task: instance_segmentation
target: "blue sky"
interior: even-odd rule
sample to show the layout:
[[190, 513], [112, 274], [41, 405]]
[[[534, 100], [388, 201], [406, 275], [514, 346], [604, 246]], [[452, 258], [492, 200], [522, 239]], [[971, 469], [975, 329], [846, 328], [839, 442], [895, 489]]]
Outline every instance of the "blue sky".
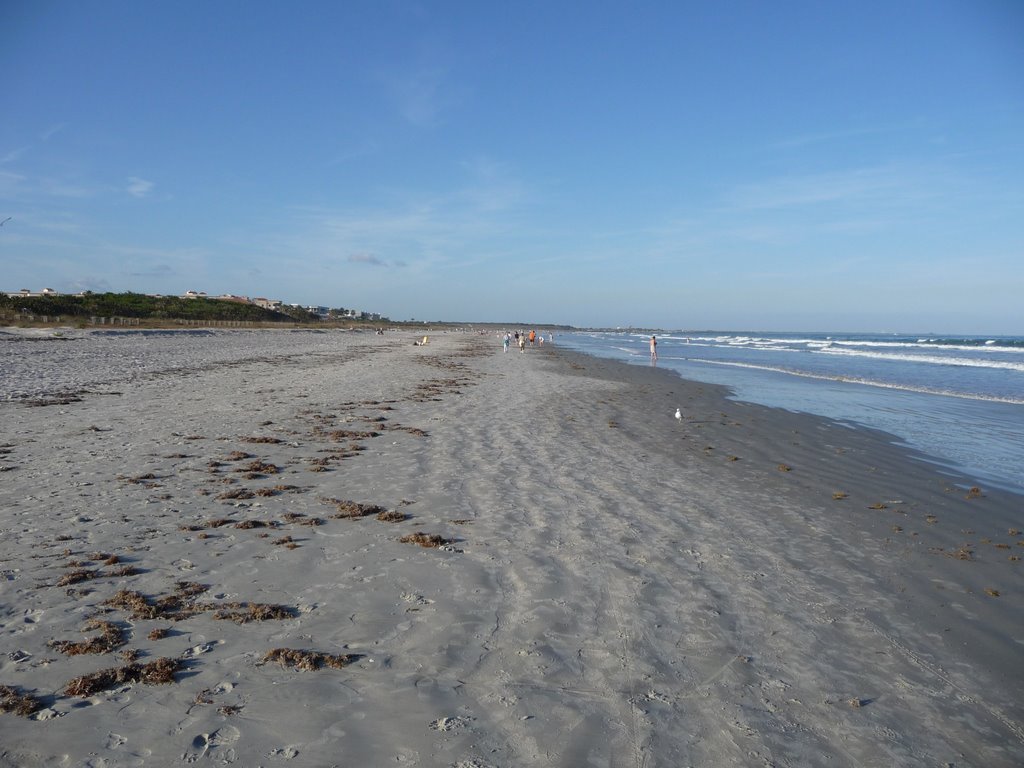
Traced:
[[554, 322], [580, 325], [779, 330], [880, 330], [1024, 334], [1024, 3], [1017, 0], [624, 2], [135, 2], [6, 0], [0, 10], [0, 221], [0, 289], [234, 293], [382, 312], [394, 319]]

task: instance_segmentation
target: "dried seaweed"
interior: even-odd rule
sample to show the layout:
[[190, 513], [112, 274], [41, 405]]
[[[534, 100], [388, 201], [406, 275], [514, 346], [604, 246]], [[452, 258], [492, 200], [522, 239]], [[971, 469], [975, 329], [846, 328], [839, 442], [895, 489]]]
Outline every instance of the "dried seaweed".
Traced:
[[250, 519], [252, 520], [247, 520], [236, 523], [234, 527], [237, 529], [251, 529], [268, 527], [272, 524], [261, 520]]
[[282, 648], [277, 648], [266, 653], [263, 659], [264, 663], [276, 661], [283, 667], [292, 667], [304, 671], [315, 671], [325, 667], [341, 669], [349, 665], [360, 658], [359, 654], [351, 654], [332, 655], [317, 651]]
[[126, 633], [118, 626], [105, 620], [93, 619], [86, 623], [83, 628], [83, 632], [99, 631], [99, 635], [84, 641], [53, 641], [48, 644], [59, 652], [69, 655], [74, 655], [108, 653], [121, 646], [127, 642]]
[[28, 717], [43, 707], [43, 702], [35, 696], [16, 686], [0, 685], [0, 712], [11, 713], [24, 717]]
[[280, 470], [277, 466], [271, 463], [266, 463], [257, 459], [242, 467], [235, 470], [237, 472], [243, 472], [263, 474], [278, 474]]
[[328, 431], [318, 430], [315, 431], [318, 436], [325, 437], [335, 442], [339, 442], [347, 440], [369, 439], [380, 436], [381, 432], [366, 430], [354, 430], [340, 429]]
[[350, 519], [359, 518], [371, 515], [378, 515], [387, 511], [386, 508], [375, 504], [364, 504], [354, 501], [329, 498], [322, 498], [321, 502], [335, 506], [337, 513], [330, 516], [335, 519]]
[[422, 547], [429, 548], [438, 548], [452, 542], [436, 534], [429, 534], [417, 532], [400, 537], [400, 543], [407, 543], [416, 544]]
[[225, 605], [213, 614], [213, 618], [217, 620], [231, 620], [238, 624], [245, 624], [253, 621], [282, 620], [295, 617], [297, 613], [295, 608], [274, 604], [248, 603], [233, 603]]
[[402, 522], [408, 519], [408, 515], [397, 510], [384, 510], [377, 514], [376, 519], [380, 521], [393, 523]]
[[174, 682], [174, 675], [182, 666], [180, 659], [174, 659], [163, 657], [147, 664], [132, 663], [122, 667], [104, 669], [92, 674], [81, 676], [70, 681], [63, 690], [64, 695], [84, 698], [125, 683], [165, 684]]
[[215, 497], [219, 500], [246, 499], [254, 498], [255, 495], [253, 491], [243, 488], [237, 488], [222, 493]]
[[103, 575], [101, 571], [97, 570], [82, 569], [78, 569], [65, 574], [56, 582], [56, 586], [66, 586], [79, 583], [97, 578]]
[[153, 619], [160, 618], [177, 621], [187, 618], [211, 608], [197, 606], [194, 602], [195, 597], [208, 589], [206, 585], [184, 581], [176, 583], [176, 591], [172, 594], [151, 598], [137, 591], [121, 590], [104, 602], [105, 605], [125, 611], [134, 619]]

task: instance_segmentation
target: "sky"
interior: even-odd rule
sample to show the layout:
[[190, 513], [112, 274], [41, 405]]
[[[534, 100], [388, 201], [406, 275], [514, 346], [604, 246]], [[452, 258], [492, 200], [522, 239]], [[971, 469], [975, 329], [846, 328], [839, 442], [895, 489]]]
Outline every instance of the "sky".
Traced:
[[649, 2], [496, 2], [137, 0], [2, 0], [0, 15], [0, 291], [32, 290], [236, 294], [383, 313], [392, 319], [549, 323], [595, 327], [1024, 334], [1024, 3], [1019, 0], [744, 0]]

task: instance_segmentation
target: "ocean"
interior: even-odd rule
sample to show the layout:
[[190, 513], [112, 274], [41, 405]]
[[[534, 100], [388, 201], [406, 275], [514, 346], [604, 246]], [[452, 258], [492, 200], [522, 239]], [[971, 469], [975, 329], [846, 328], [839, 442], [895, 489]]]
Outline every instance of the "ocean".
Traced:
[[[1024, 494], [1024, 336], [929, 336], [884, 334], [679, 332], [658, 333], [658, 367], [674, 370], [687, 379], [724, 385], [731, 390], [733, 399], [819, 415], [851, 426], [865, 426], [889, 432], [899, 441], [931, 457], [938, 466], [959, 470], [990, 484]], [[557, 344], [589, 354], [650, 366], [649, 333], [623, 332], [577, 332], [558, 335]]]

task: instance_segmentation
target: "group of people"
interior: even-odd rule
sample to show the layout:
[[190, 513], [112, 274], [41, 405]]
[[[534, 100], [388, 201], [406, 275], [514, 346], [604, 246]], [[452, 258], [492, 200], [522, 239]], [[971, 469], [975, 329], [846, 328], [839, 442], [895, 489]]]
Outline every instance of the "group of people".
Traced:
[[[503, 348], [504, 352], [508, 352], [510, 346], [513, 342], [518, 347], [521, 353], [525, 353], [527, 343], [531, 346], [542, 346], [544, 343], [544, 336], [531, 329], [528, 333], [519, 331], [513, 332], [506, 332], [503, 337]], [[553, 342], [553, 334], [549, 334], [548, 342]]]

